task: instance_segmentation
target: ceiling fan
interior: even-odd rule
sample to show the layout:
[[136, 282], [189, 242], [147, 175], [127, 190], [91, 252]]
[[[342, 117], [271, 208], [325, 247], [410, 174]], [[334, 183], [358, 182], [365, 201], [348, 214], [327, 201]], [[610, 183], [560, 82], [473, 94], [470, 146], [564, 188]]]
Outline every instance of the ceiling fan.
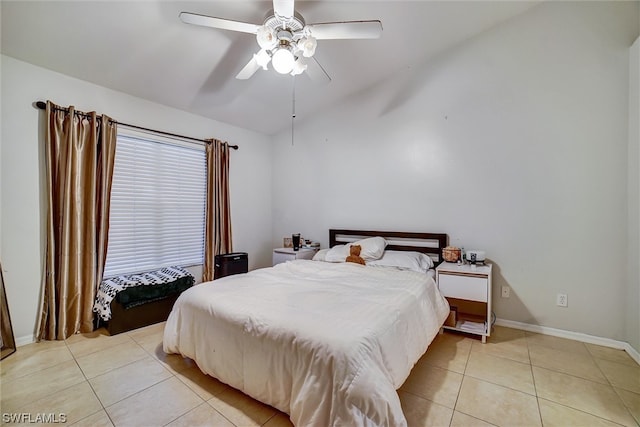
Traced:
[[318, 39], [375, 39], [380, 37], [382, 32], [382, 23], [378, 20], [334, 22], [307, 24], [304, 19], [294, 8], [294, 0], [273, 0], [273, 10], [269, 12], [261, 25], [185, 12], [180, 13], [180, 19], [185, 23], [233, 31], [255, 34], [260, 49], [236, 76], [237, 79], [248, 79], [260, 68], [267, 70], [269, 61], [277, 73], [296, 75], [306, 72], [314, 80], [327, 82], [331, 80], [327, 73], [314, 57]]

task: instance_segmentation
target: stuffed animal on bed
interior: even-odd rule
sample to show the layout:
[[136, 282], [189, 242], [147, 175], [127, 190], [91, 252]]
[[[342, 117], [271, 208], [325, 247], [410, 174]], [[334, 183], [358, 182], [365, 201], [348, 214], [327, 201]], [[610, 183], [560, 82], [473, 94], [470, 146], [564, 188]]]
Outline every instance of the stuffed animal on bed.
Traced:
[[360, 256], [361, 250], [361, 246], [359, 245], [353, 245], [351, 246], [350, 247], [350, 255], [348, 256], [347, 257], [345, 261], [364, 265], [366, 264], [364, 259]]

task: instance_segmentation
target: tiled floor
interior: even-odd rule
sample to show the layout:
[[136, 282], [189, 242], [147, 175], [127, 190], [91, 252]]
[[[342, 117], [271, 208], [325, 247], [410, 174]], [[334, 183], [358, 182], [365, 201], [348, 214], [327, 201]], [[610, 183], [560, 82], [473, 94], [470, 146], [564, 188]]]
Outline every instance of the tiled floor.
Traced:
[[[623, 351], [501, 327], [497, 327], [486, 345], [475, 339], [447, 333], [438, 337], [415, 367], [399, 393], [409, 426], [640, 426], [640, 366]], [[1, 362], [1, 410], [4, 424], [6, 414], [66, 414], [66, 425], [83, 426], [291, 426], [287, 415], [258, 402], [202, 373], [192, 361], [176, 355], [165, 355], [162, 350], [162, 334], [164, 323], [110, 337], [102, 330], [90, 335], [77, 335], [64, 342], [44, 342], [20, 347], [17, 352]]]

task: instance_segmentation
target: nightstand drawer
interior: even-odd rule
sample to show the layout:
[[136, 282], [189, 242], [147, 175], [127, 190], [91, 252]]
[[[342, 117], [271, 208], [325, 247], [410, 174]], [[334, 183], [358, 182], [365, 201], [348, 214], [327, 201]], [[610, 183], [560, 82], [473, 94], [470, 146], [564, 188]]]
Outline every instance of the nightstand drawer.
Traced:
[[484, 277], [479, 277], [459, 275], [454, 275], [443, 273], [438, 274], [438, 286], [441, 292], [445, 297], [449, 297], [484, 302], [488, 302], [488, 280]]

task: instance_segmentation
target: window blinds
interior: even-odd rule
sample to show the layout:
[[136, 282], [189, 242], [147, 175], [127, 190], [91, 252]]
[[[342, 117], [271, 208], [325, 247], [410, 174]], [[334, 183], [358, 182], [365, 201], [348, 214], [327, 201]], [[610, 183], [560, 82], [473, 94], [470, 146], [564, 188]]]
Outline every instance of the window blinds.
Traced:
[[190, 147], [130, 136], [118, 135], [111, 195], [109, 239], [104, 277], [148, 271], [167, 266], [176, 265], [184, 266], [203, 264], [206, 184], [206, 159], [203, 147]]

